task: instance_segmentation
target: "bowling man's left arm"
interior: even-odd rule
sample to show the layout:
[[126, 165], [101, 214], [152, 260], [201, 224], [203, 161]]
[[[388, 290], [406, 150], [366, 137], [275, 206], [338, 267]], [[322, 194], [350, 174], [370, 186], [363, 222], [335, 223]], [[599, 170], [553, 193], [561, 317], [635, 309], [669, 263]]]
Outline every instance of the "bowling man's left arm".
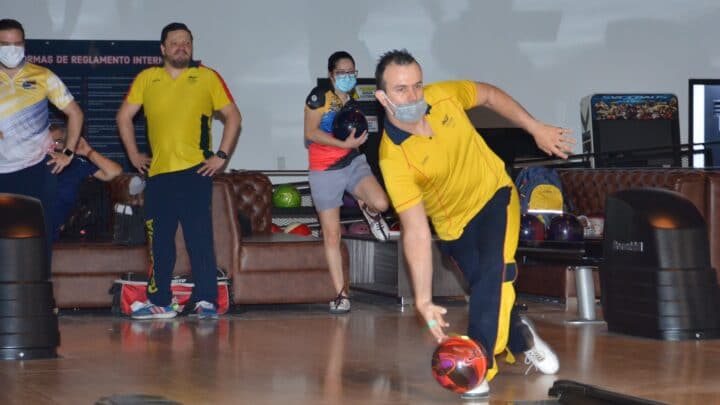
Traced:
[[402, 244], [411, 275], [415, 297], [415, 306], [419, 313], [424, 319], [430, 331], [439, 342], [447, 338], [442, 328], [450, 326], [442, 316], [448, 311], [444, 308], [433, 304], [432, 299], [432, 237], [424, 205], [420, 203], [400, 212], [399, 216], [403, 230], [402, 234]]
[[554, 155], [566, 159], [571, 151], [575, 141], [572, 137], [566, 136], [572, 133], [571, 129], [553, 126], [541, 122], [532, 117], [521, 105], [510, 96], [502, 90], [492, 85], [485, 83], [475, 82], [477, 91], [476, 102], [476, 106], [480, 106], [488, 108], [508, 119], [525, 130], [533, 136], [538, 147], [549, 155]]
[[[223, 118], [224, 125], [221, 143], [217, 152], [221, 151], [228, 156], [233, 149], [239, 136], [242, 118], [239, 110], [234, 102], [231, 102], [218, 112]], [[216, 154], [207, 159], [197, 172], [204, 176], [212, 176], [226, 164], [227, 160], [220, 157]]]

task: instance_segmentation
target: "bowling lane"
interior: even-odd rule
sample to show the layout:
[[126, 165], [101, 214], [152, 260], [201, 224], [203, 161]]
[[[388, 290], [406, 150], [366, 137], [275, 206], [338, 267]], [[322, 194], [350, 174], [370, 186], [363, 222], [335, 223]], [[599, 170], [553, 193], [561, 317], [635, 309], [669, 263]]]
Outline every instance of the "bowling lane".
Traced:
[[[410, 307], [401, 308], [390, 301], [356, 295], [352, 312], [347, 316], [330, 316], [325, 305], [246, 306], [238, 313], [209, 322], [188, 318], [160, 321], [133, 322], [103, 314], [62, 313], [60, 317], [61, 344], [58, 359], [0, 362], [0, 404], [47, 403], [51, 404], [92, 403], [104, 395], [140, 393], [158, 395], [186, 404], [210, 404], [250, 402], [254, 404], [292, 403], [297, 404], [439, 404], [460, 403], [458, 396], [441, 388], [430, 375], [430, 360], [435, 344], [418, 321]], [[720, 341], [666, 342], [608, 334], [604, 326], [576, 327], [564, 325], [563, 321], [576, 314], [564, 312], [560, 305], [528, 301], [528, 312], [543, 337], [556, 349], [561, 361], [561, 371], [556, 377], [535, 373], [525, 376], [526, 367], [521, 360], [512, 365], [501, 363], [501, 372], [491, 384], [491, 403], [504, 404], [512, 401], [548, 399], [547, 392], [556, 379], [570, 379], [637, 396], [642, 396], [669, 403], [710, 403], [720, 396]], [[462, 332], [467, 314], [463, 302], [452, 302], [449, 306], [450, 331]]]

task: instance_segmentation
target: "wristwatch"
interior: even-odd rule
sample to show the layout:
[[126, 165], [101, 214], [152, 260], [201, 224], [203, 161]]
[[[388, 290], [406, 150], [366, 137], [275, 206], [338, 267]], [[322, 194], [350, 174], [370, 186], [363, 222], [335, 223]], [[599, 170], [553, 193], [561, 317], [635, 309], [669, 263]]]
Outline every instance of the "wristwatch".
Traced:
[[218, 153], [217, 151], [216, 156], [224, 160], [226, 160], [228, 159], [228, 155], [223, 151], [222, 150], [218, 150]]
[[68, 148], [64, 148], [62, 152], [65, 155], [71, 158], [73, 158], [75, 153]]

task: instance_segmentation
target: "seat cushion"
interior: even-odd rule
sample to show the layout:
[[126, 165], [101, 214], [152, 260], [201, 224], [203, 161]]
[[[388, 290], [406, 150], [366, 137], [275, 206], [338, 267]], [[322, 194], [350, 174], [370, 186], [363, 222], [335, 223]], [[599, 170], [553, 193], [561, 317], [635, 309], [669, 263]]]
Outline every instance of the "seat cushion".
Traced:
[[103, 274], [123, 274], [129, 272], [138, 273], [146, 273], [148, 269], [148, 254], [146, 245], [126, 246], [109, 242], [75, 243], [62, 243], [53, 244], [52, 272], [53, 276], [62, 275]]
[[261, 271], [318, 271], [327, 272], [328, 265], [325, 257], [323, 240], [318, 238], [276, 233], [275, 234], [255, 235], [242, 239], [240, 272]]

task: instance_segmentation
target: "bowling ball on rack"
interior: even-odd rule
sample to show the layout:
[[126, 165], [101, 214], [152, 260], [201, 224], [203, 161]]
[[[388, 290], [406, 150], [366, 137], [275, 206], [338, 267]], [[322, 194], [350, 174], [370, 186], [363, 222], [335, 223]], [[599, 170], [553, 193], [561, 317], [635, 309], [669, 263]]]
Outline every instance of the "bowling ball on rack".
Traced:
[[312, 232], [307, 224], [301, 223], [295, 222], [297, 223], [292, 223], [288, 225], [284, 228], [284, 233], [289, 234], [293, 234], [303, 236], [311, 236]]
[[555, 241], [578, 242], [584, 240], [584, 229], [577, 217], [571, 214], [564, 213], [560, 215], [555, 216], [551, 219], [547, 229], [547, 239]]
[[342, 199], [343, 203], [343, 207], [350, 208], [357, 208], [358, 206], [357, 200], [353, 197], [353, 195], [347, 192], [345, 192]]
[[344, 108], [335, 115], [332, 127], [332, 133], [334, 137], [340, 140], [344, 140], [349, 136], [353, 129], [355, 129], [355, 136], [359, 136], [368, 129], [367, 119], [360, 109], [356, 107]]
[[432, 375], [442, 387], [457, 393], [464, 393], [473, 389], [484, 380], [487, 370], [487, 355], [485, 349], [478, 343], [467, 336], [451, 336], [439, 344], [432, 355]]
[[358, 221], [353, 223], [349, 225], [348, 230], [348, 234], [351, 235], [366, 235], [370, 234], [370, 230], [368, 225], [366, 222], [362, 221]]
[[301, 196], [299, 192], [296, 187], [290, 184], [281, 184], [275, 188], [272, 197], [273, 206], [280, 208], [296, 208], [301, 206]]
[[520, 240], [529, 241], [543, 241], [546, 237], [546, 230], [542, 221], [535, 215], [529, 213], [521, 214], [520, 231]]

